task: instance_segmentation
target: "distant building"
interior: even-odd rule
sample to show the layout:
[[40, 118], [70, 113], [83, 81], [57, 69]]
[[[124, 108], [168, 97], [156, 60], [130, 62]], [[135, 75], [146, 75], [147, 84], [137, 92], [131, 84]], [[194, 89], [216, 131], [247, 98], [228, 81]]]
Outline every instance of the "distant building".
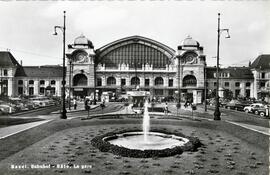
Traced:
[[[149, 91], [152, 99], [161, 99], [165, 97], [169, 97], [178, 98], [178, 88], [181, 88], [181, 100], [191, 100], [195, 103], [202, 103], [204, 99], [205, 85], [208, 95], [216, 88], [216, 67], [206, 67], [206, 57], [203, 53], [203, 48], [198, 42], [189, 36], [181, 42], [176, 51], [174, 49], [154, 40], [140, 36], [133, 36], [124, 38], [110, 43], [98, 49], [94, 49], [93, 43], [83, 35], [75, 39], [73, 44], [68, 45], [67, 55], [66, 80], [66, 90], [73, 96], [80, 96], [82, 97], [89, 96], [93, 99], [96, 94], [96, 99], [100, 99], [103, 94], [110, 94], [116, 97], [131, 90], [140, 90]], [[19, 64], [10, 52], [0, 52], [0, 81], [1, 83], [0, 94], [9, 96], [28, 95], [49, 95], [61, 96], [62, 66], [23, 66]], [[220, 69], [220, 85], [219, 94], [222, 98], [224, 90], [230, 90], [235, 98], [240, 97], [246, 97], [269, 100], [270, 74], [270, 55], [261, 55], [248, 67], [229, 67]]]
[[58, 66], [24, 66], [20, 65], [10, 52], [0, 52], [0, 94], [8, 96], [35, 95], [52, 95], [59, 96], [61, 95], [62, 67]]
[[254, 92], [257, 92], [253, 94], [256, 99], [261, 99], [269, 102], [270, 104], [270, 57], [269, 53], [268, 55], [264, 54], [266, 55], [261, 55], [257, 57], [255, 61], [251, 64], [251, 70], [253, 74], [254, 78]]
[[[251, 67], [229, 67], [227, 68], [221, 68], [219, 72], [220, 81], [219, 82], [219, 96], [223, 98], [223, 93], [226, 89], [227, 90], [231, 91], [233, 94], [233, 98], [241, 97], [254, 98], [256, 93], [255, 94], [254, 87], [254, 80], [252, 72], [250, 68]], [[207, 73], [207, 83], [208, 95], [212, 91], [216, 89], [216, 67], [209, 67], [206, 69]]]

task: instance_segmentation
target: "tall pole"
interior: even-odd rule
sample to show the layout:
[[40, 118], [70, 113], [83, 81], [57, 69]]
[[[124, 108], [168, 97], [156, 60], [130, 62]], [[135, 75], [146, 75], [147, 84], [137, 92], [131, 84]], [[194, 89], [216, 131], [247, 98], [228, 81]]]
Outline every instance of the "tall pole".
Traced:
[[204, 70], [204, 98], [205, 112], [207, 112], [207, 85], [206, 87], [207, 84], [206, 79], [207, 81], [206, 76], [206, 62], [205, 64], [204, 67], [205, 65]]
[[179, 114], [179, 110], [181, 107], [181, 96], [180, 81], [180, 75], [181, 71], [180, 70], [181, 66], [180, 65], [181, 63], [180, 58], [180, 54], [178, 57], [178, 96], [177, 111], [177, 117]]
[[94, 58], [94, 100], [93, 104], [96, 105], [96, 100], [97, 102], [96, 97], [96, 61], [94, 56], [93, 60]]
[[69, 59], [69, 69], [70, 67], [69, 74], [69, 110], [71, 110], [71, 97], [70, 99], [71, 95], [71, 67], [72, 59]]
[[214, 120], [221, 120], [220, 116], [221, 114], [219, 108], [219, 93], [218, 95], [219, 87], [219, 53], [220, 37], [220, 13], [218, 13], [218, 28], [217, 33], [218, 31], [217, 40], [217, 64], [216, 68], [217, 66], [216, 75], [216, 105], [214, 115]]
[[62, 115], [60, 117], [61, 119], [65, 119], [67, 118], [66, 113], [65, 98], [65, 73], [66, 73], [65, 70], [65, 38], [66, 22], [66, 11], [62, 12], [64, 13], [64, 18], [63, 33], [63, 73], [62, 88], [63, 86], [62, 90], [63, 88], [62, 97]]

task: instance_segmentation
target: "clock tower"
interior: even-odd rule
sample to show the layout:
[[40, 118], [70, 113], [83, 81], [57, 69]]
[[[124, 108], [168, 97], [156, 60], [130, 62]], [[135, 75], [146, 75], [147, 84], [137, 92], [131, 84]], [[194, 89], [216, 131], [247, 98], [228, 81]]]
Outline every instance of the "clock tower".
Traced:
[[178, 82], [180, 86], [181, 92], [181, 100], [183, 101], [187, 101], [195, 103], [202, 103], [203, 99], [203, 95], [205, 82], [205, 68], [206, 64], [205, 55], [203, 55], [203, 47], [200, 46], [199, 42], [193, 39], [191, 38], [193, 37], [188, 36], [187, 38], [183, 40], [177, 50], [178, 50], [177, 59], [175, 59], [175, 62], [178, 67], [177, 76], [179, 80]]
[[67, 81], [67, 85], [71, 98], [74, 96], [78, 96], [82, 97], [89, 96], [94, 99], [95, 85], [95, 69], [94, 60], [95, 58], [94, 47], [91, 41], [87, 39], [84, 35], [81, 35], [74, 40], [74, 44], [68, 45], [68, 51], [66, 55], [68, 59], [67, 69], [66, 73]]

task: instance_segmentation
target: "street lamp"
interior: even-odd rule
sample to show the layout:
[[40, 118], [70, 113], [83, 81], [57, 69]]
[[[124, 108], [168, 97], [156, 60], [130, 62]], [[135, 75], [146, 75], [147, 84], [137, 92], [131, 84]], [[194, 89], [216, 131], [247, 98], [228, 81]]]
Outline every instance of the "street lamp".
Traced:
[[65, 119], [67, 118], [66, 114], [65, 99], [65, 82], [66, 84], [65, 79], [65, 38], [66, 22], [65, 24], [66, 20], [66, 15], [65, 17], [66, 11], [62, 12], [64, 13], [64, 22], [63, 26], [54, 26], [54, 32], [56, 32], [52, 35], [57, 35], [56, 29], [60, 29], [63, 33], [63, 72], [62, 79], [63, 77], [62, 82], [62, 112], [60, 116], [61, 119]]
[[178, 60], [178, 102], [176, 108], [177, 106], [177, 115], [180, 115], [178, 113], [178, 109], [182, 108], [181, 107], [181, 96], [180, 81], [180, 75], [181, 71], [180, 70], [181, 66], [180, 65], [181, 63], [180, 58], [181, 58], [180, 54], [177, 56]]
[[69, 73], [69, 110], [71, 110], [71, 97], [70, 99], [71, 95], [71, 77], [72, 75], [71, 70], [72, 72], [71, 68], [72, 64], [71, 66], [72, 62], [72, 59], [69, 59], [69, 70], [70, 68]]
[[216, 91], [216, 105], [214, 115], [214, 120], [221, 120], [220, 116], [221, 114], [219, 108], [219, 93], [218, 95], [219, 87], [219, 50], [220, 40], [220, 36], [223, 31], [226, 31], [227, 33], [227, 34], [226, 38], [230, 38], [229, 31], [229, 29], [220, 29], [220, 13], [218, 13], [218, 28], [217, 33], [218, 31], [217, 49], [217, 63], [216, 80], [216, 85], [217, 83], [216, 88], [217, 86]]

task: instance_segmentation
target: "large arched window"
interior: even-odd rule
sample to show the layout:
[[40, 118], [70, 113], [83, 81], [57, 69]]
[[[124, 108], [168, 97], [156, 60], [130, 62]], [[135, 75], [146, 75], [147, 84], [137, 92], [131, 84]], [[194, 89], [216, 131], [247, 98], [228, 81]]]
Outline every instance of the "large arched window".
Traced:
[[188, 75], [184, 77], [183, 82], [183, 87], [188, 87], [186, 86], [192, 87], [190, 86], [195, 87], [197, 86], [197, 81], [195, 76], [191, 75]]
[[157, 77], [155, 80], [155, 85], [158, 86], [163, 86], [163, 84], [164, 82], [162, 77]]
[[73, 86], [87, 86], [87, 77], [83, 74], [78, 74], [74, 76], [73, 81]]
[[116, 85], [116, 79], [113, 77], [108, 77], [107, 80], [107, 84], [108, 86], [115, 85]]
[[137, 77], [133, 77], [131, 80], [131, 85], [140, 85], [140, 79]]

